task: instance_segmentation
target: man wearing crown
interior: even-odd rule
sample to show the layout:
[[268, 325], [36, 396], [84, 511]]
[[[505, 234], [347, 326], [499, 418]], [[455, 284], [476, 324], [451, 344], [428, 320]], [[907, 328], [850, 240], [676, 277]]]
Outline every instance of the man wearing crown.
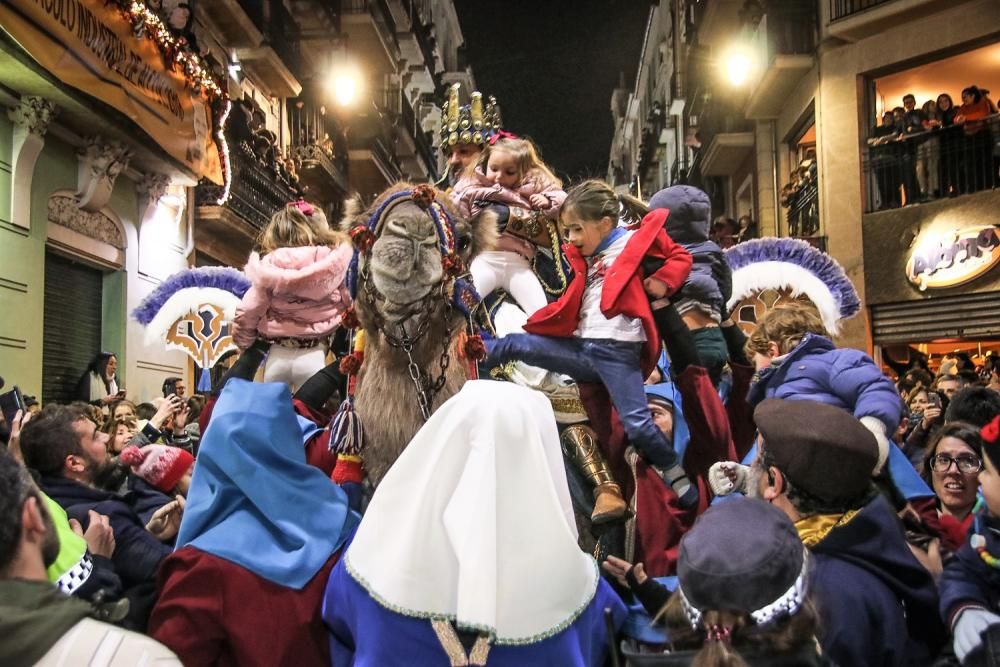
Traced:
[[471, 92], [471, 104], [460, 105], [459, 99], [460, 83], [454, 83], [450, 88], [443, 115], [440, 130], [440, 145], [447, 164], [445, 172], [435, 186], [443, 190], [449, 190], [458, 180], [464, 170], [477, 162], [485, 146], [500, 132], [501, 122], [500, 109], [494, 97], [490, 96], [484, 109], [482, 92], [476, 91]]

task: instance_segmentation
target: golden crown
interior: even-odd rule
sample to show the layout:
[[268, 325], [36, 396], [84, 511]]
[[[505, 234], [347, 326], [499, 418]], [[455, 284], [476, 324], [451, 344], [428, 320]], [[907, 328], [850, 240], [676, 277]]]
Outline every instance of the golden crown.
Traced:
[[483, 146], [501, 129], [502, 121], [499, 107], [494, 97], [490, 96], [484, 107], [482, 92], [476, 91], [471, 92], [471, 103], [463, 106], [459, 103], [460, 83], [454, 83], [450, 88], [443, 115], [440, 129], [441, 145], [443, 149], [462, 143]]

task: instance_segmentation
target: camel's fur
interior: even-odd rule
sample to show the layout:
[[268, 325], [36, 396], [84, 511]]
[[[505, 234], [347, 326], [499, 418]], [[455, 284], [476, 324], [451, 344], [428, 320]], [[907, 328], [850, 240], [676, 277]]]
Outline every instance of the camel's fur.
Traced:
[[[362, 453], [370, 482], [377, 484], [424, 422], [407, 366], [407, 356], [402, 350], [392, 347], [376, 327], [360, 281], [355, 308], [366, 335], [364, 363], [359, 375], [355, 403], [366, 433], [366, 445]], [[386, 307], [386, 302], [379, 302], [380, 315], [394, 333], [394, 320], [411, 323], [410, 318], [422, 315], [422, 299], [429, 289], [439, 290], [443, 278], [436, 236], [429, 214], [410, 202], [402, 202], [390, 210], [370, 256], [370, 266], [365, 267], [363, 255], [359, 267], [369, 270], [376, 287], [387, 299], [401, 302], [418, 301], [412, 306], [399, 305]], [[427, 331], [414, 346], [412, 356], [425, 375], [436, 378], [440, 372], [439, 363], [444, 337], [449, 339], [450, 359], [443, 388], [434, 397], [432, 411], [456, 393], [466, 381], [467, 364], [457, 357], [455, 346], [456, 337], [466, 327], [466, 318], [455, 308], [445, 322], [445, 305], [441, 299], [433, 298]], [[451, 215], [456, 227], [456, 249], [467, 266], [477, 254], [494, 246], [497, 234], [495, 217], [488, 213], [470, 221], [459, 217], [445, 193], [437, 191], [437, 199]], [[361, 212], [358, 203], [348, 205], [341, 227], [346, 230], [357, 224], [363, 224], [386, 197], [401, 190], [413, 188], [411, 183], [399, 183], [382, 193], [366, 211]]]

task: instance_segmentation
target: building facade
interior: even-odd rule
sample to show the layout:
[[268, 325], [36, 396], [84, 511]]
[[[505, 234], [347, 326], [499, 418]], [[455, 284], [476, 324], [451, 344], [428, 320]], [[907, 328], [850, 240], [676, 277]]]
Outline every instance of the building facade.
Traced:
[[[70, 401], [77, 378], [98, 350], [114, 351], [119, 361], [119, 383], [133, 400], [157, 397], [164, 376], [193, 377], [194, 367], [183, 354], [145, 343], [142, 327], [128, 315], [164, 278], [187, 266], [243, 265], [260, 230], [277, 208], [302, 196], [321, 206], [335, 222], [347, 197], [357, 193], [367, 200], [400, 178], [426, 182], [436, 176], [439, 158], [432, 142], [446, 81], [474, 81], [463, 61], [461, 32], [451, 0], [296, 0], [224, 0], [152, 3], [84, 0], [74, 3], [42, 3], [14, 0], [0, 8], [0, 151], [0, 310], [0, 376], [43, 401]], [[337, 68], [347, 62], [354, 68], [354, 99], [340, 105], [332, 84]]]
[[[952, 349], [992, 350], [991, 338], [1000, 337], [1000, 321], [987, 315], [986, 295], [995, 291], [996, 272], [985, 268], [992, 222], [985, 216], [998, 183], [996, 157], [997, 117], [984, 120], [972, 139], [964, 128], [912, 129], [885, 145], [874, 140], [882, 113], [903, 106], [903, 94], [915, 94], [918, 107], [946, 92], [960, 105], [960, 91], [973, 84], [988, 90], [1000, 86], [1000, 6], [987, 0], [943, 4], [927, 0], [663, 0], [650, 14], [664, 28], [648, 31], [644, 54], [653, 49], [668, 51], [670, 85], [642, 83], [642, 69], [629, 99], [652, 95], [646, 106], [661, 105], [675, 121], [675, 133], [644, 154], [666, 153], [673, 168], [659, 170], [661, 183], [691, 183], [705, 189], [712, 198], [714, 214], [734, 219], [749, 214], [760, 234], [800, 237], [824, 249], [841, 262], [867, 307], [842, 330], [841, 343], [874, 351], [905, 354], [906, 345], [933, 354]], [[984, 242], [968, 251], [976, 256], [962, 262], [972, 273], [952, 270], [947, 258], [913, 276], [914, 257], [923, 257], [925, 267], [933, 251], [982, 233]], [[616, 134], [608, 177], [635, 190], [628, 171], [616, 171], [615, 164], [645, 165], [643, 146], [623, 131]], [[624, 146], [627, 158], [617, 157]]]

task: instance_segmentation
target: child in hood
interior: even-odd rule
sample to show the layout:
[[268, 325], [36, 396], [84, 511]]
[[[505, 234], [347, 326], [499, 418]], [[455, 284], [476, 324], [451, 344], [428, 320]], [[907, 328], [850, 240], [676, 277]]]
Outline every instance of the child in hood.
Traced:
[[702, 365], [707, 369], [714, 385], [718, 386], [725, 366], [729, 360], [726, 344], [719, 327], [725, 316], [726, 305], [732, 293], [732, 275], [721, 248], [709, 238], [711, 231], [711, 203], [707, 194], [698, 188], [685, 185], [675, 185], [659, 191], [649, 200], [649, 209], [669, 209], [666, 225], [667, 234], [691, 254], [693, 261], [691, 272], [674, 299], [674, 304], [685, 323], [692, 332]]
[[345, 235], [330, 230], [323, 212], [302, 200], [287, 205], [275, 214], [258, 239], [258, 250], [252, 253], [244, 270], [252, 285], [243, 298], [233, 323], [233, 339], [241, 350], [249, 348], [259, 336], [272, 344], [264, 369], [264, 382], [285, 382], [294, 390], [324, 367], [330, 339], [351, 302], [345, 283], [346, 272], [352, 257], [352, 248]]

